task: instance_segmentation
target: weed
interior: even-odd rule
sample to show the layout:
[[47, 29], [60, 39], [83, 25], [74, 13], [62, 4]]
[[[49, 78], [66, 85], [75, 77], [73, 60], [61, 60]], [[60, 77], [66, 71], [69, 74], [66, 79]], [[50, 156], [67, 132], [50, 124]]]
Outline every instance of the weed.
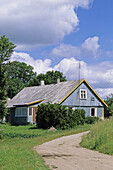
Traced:
[[106, 153], [112, 155], [113, 155], [113, 118], [109, 118], [111, 119], [107, 119], [103, 121], [95, 123], [91, 128], [91, 132], [88, 134], [82, 137], [82, 139], [81, 146], [91, 149], [100, 151], [101, 152]]

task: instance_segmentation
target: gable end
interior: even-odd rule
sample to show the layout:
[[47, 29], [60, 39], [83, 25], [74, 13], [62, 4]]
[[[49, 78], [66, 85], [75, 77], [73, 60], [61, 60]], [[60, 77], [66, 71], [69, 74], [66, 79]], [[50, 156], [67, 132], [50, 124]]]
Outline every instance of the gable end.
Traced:
[[104, 105], [105, 106], [107, 107], [108, 106], [99, 96], [88, 83], [85, 79], [83, 79], [70, 93], [64, 98], [59, 102], [59, 104], [63, 103], [77, 88], [84, 82], [89, 88], [93, 93]]

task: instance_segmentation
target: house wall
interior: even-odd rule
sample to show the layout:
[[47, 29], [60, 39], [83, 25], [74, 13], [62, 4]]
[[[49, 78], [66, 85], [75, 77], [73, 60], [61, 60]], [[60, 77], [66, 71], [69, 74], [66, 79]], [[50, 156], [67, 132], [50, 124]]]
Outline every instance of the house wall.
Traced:
[[[35, 104], [33, 107], [33, 105], [29, 107], [16, 107], [19, 108], [26, 108], [27, 110], [27, 115], [25, 116], [20, 116], [16, 117], [15, 112], [16, 114], [16, 108], [11, 109], [11, 119], [10, 117], [11, 121], [9, 121], [13, 124], [25, 124], [29, 122], [32, 124], [34, 123], [35, 117], [34, 118], [35, 114], [35, 113], [34, 112], [34, 117], [33, 114], [34, 111], [35, 112], [35, 107], [36, 108], [37, 108]], [[29, 108], [30, 109], [32, 110], [32, 114], [30, 116], [29, 112]]]
[[[92, 116], [90, 115], [91, 111], [91, 107], [75, 107], [75, 109], [84, 109], [86, 113], [86, 116]], [[97, 117], [99, 117], [103, 118], [103, 108], [101, 107], [95, 107], [93, 108], [97, 108]]]
[[[11, 118], [10, 118], [11, 119], [10, 122], [11, 122], [11, 124], [26, 124], [28, 122], [28, 118], [27, 115], [26, 116], [19, 116], [17, 117], [15, 116], [15, 113], [16, 113], [16, 108], [12, 108], [10, 111], [11, 112]], [[23, 108], [23, 107], [18, 107], [18, 108]], [[27, 109], [27, 107], [26, 108]], [[25, 108], [25, 107], [24, 108]]]
[[14, 123], [19, 124], [26, 124], [27, 122], [27, 116], [25, 117], [15, 117]]
[[[82, 89], [86, 89], [87, 91], [87, 99], [81, 99], [80, 102], [80, 106], [93, 106], [91, 107], [96, 106], [104, 106], [103, 104], [97, 97], [90, 89], [84, 82], [69, 96], [65, 101], [63, 101], [62, 105], [79, 106], [79, 90]], [[91, 100], [92, 97], [94, 97], [94, 101]]]
[[[75, 107], [77, 109], [84, 109], [86, 113], [86, 116], [90, 116], [90, 111], [91, 107], [97, 108], [97, 116], [99, 117], [103, 117], [103, 109], [104, 105], [103, 104], [98, 98], [87, 85], [87, 84], [83, 82], [72, 94], [61, 103], [62, 105], [66, 105], [70, 107]], [[80, 89], [84, 89], [87, 90], [87, 99], [79, 99], [79, 93]], [[93, 98], [94, 100], [91, 99]]]
[[28, 120], [27, 121], [31, 123], [33, 123], [33, 108], [31, 106], [32, 111], [32, 115], [29, 115], [29, 108], [31, 107], [28, 107]]
[[11, 108], [9, 112], [10, 113], [6, 115], [6, 122], [14, 123], [15, 117], [15, 108]]

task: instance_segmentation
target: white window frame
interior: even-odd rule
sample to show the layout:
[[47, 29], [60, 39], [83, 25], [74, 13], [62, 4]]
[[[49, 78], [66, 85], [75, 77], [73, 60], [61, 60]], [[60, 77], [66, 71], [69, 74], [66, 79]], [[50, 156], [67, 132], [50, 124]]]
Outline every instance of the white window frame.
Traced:
[[33, 116], [33, 107], [30, 107], [29, 106], [29, 111], [30, 109], [31, 108], [32, 112], [32, 115], [27, 114], [30, 116]]
[[[15, 110], [15, 117], [27, 117], [27, 107], [17, 107]], [[23, 109], [26, 109], [26, 113], [23, 113]]]
[[[91, 107], [90, 110], [90, 116], [92, 117], [97, 117], [97, 108], [95, 107]], [[93, 116], [91, 114], [91, 110], [94, 109], [95, 111], [95, 115]]]
[[[85, 100], [87, 99], [87, 90], [85, 89], [80, 89], [80, 99]], [[82, 96], [82, 91], [86, 92], [85, 93], [85, 97], [83, 96], [82, 98], [81, 94]]]

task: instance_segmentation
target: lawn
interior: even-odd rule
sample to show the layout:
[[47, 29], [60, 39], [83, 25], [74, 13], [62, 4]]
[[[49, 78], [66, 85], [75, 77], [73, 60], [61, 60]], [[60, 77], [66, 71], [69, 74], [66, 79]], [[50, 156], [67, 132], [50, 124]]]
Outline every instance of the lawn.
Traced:
[[2, 139], [0, 141], [0, 170], [21, 170], [46, 170], [50, 169], [45, 165], [43, 159], [37, 154], [35, 150], [33, 150], [33, 147], [56, 138], [63, 136], [74, 134], [89, 130], [91, 126], [86, 124], [82, 126], [78, 126], [72, 129], [64, 130], [59, 130], [52, 132], [47, 130], [37, 129], [36, 129], [34, 125], [20, 126], [0, 125], [0, 129], [3, 129], [0, 133], [2, 135]]
[[82, 137], [82, 139], [81, 146], [94, 150], [96, 150], [103, 153], [111, 155], [113, 155], [113, 118], [109, 118], [111, 119], [107, 119], [103, 121], [95, 123], [91, 128], [91, 132], [88, 134]]

